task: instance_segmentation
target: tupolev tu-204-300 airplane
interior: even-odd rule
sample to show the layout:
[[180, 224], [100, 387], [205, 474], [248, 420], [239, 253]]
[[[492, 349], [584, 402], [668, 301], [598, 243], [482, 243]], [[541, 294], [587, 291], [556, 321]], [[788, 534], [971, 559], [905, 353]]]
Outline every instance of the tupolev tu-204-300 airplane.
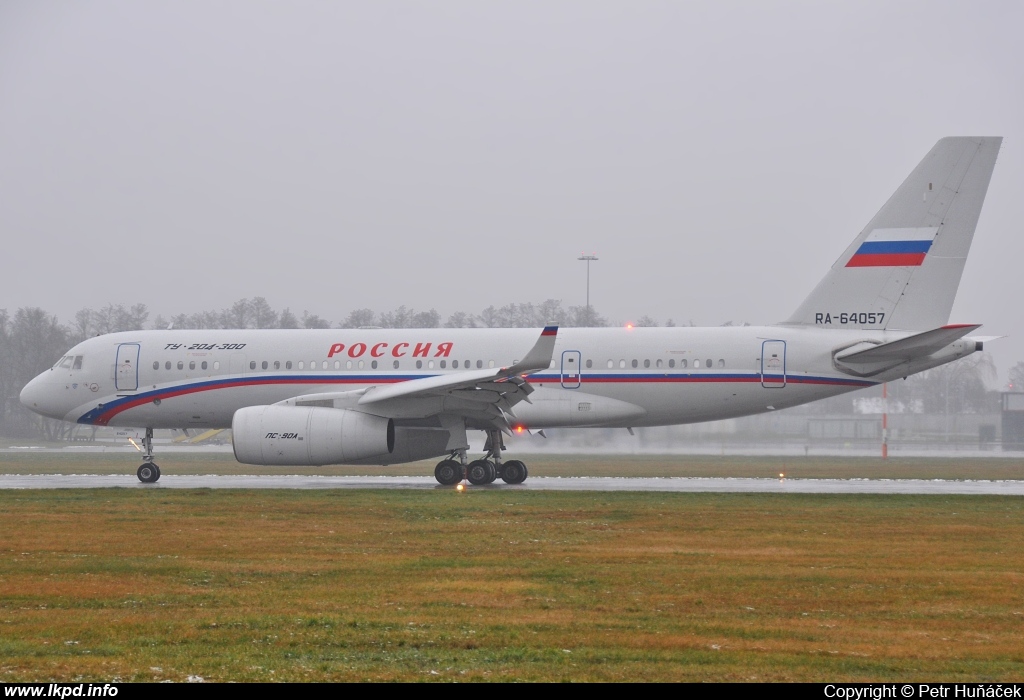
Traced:
[[[145, 429], [143, 464], [136, 474], [144, 483], [159, 480], [160, 470], [153, 460], [152, 433], [155, 428], [232, 428], [235, 457], [241, 462], [256, 465], [392, 464], [443, 456], [434, 473], [439, 483], [522, 483], [529, 473], [521, 460], [502, 460], [503, 433], [558, 427], [641, 427], [709, 421], [785, 408], [911, 375], [980, 351], [985, 338], [969, 336], [980, 326], [947, 324], [1001, 142], [1000, 137], [951, 137], [940, 140], [845, 251], [798, 309], [784, 323], [768, 326], [698, 328], [390, 329], [310, 330], [156, 330], [116, 333], [85, 340], [22, 389], [21, 402], [41, 415], [83, 424]], [[467, 430], [486, 431], [485, 457], [469, 462]]]

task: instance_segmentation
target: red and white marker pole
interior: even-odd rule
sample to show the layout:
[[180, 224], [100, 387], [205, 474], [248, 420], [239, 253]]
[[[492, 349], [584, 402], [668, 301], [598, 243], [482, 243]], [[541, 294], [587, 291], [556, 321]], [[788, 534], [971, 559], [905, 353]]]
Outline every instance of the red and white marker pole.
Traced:
[[887, 398], [887, 383], [883, 383], [883, 397], [882, 432], [882, 458], [887, 460], [888, 454], [888, 450], [887, 439], [888, 435], [887, 416], [888, 409]]

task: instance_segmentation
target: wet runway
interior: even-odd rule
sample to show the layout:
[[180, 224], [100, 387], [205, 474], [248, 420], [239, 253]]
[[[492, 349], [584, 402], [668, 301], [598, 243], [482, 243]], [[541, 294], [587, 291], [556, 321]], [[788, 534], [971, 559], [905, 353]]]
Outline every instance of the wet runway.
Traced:
[[[499, 481], [487, 486], [466, 485], [467, 490], [565, 491], [709, 492], [732, 493], [913, 494], [1024, 495], [1024, 481], [873, 479], [791, 479], [715, 478], [531, 477], [524, 484], [512, 486]], [[382, 489], [453, 490], [452, 486], [440, 486], [432, 477], [356, 476], [164, 475], [157, 484], [144, 484], [132, 475], [0, 475], [0, 489], [123, 488], [146, 489]]]

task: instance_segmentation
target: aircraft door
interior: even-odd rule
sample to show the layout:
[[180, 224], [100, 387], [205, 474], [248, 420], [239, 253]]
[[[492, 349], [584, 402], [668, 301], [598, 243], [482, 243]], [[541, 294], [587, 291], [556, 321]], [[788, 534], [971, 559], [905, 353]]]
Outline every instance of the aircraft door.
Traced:
[[575, 389], [580, 387], [581, 383], [581, 351], [568, 350], [562, 352], [561, 361], [561, 387], [569, 389]]
[[779, 340], [767, 340], [762, 342], [761, 375], [761, 382], [763, 387], [770, 388], [781, 388], [786, 386], [786, 373], [785, 364], [786, 342]]
[[117, 391], [136, 391], [138, 387], [138, 364], [140, 349], [140, 345], [136, 343], [118, 344], [116, 357], [115, 384]]

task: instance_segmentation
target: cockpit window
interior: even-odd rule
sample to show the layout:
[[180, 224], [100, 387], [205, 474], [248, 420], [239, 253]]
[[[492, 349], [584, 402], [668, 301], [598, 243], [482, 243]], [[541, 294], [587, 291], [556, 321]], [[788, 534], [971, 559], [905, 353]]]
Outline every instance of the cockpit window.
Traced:
[[64, 369], [69, 369], [71, 366], [73, 360], [73, 356], [66, 356], [59, 362], [57, 366]]
[[81, 370], [83, 361], [83, 356], [75, 356], [73, 364], [72, 369], [77, 370]]

